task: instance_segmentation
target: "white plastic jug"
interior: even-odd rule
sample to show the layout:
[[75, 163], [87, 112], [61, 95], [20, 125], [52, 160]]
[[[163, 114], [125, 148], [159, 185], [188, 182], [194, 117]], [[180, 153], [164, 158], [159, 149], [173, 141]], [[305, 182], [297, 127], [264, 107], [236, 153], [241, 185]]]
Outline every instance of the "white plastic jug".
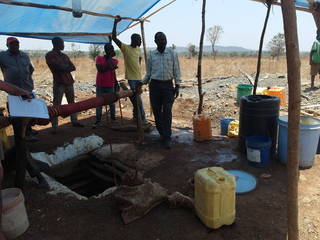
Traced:
[[2, 230], [5, 236], [9, 239], [13, 239], [19, 236], [25, 232], [29, 226], [29, 222], [24, 203], [24, 197], [22, 191], [18, 188], [6, 188], [8, 189], [1, 190], [3, 206], [2, 213]]

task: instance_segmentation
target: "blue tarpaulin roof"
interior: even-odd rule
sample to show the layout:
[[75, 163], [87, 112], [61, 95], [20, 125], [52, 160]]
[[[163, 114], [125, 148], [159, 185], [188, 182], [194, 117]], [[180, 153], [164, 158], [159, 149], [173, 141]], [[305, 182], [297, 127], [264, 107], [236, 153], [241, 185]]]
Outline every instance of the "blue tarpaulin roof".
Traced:
[[[72, 12], [54, 9], [48, 9], [32, 7], [3, 4], [0, 3], [0, 34], [7, 35], [11, 35], [44, 39], [50, 39], [56, 36], [60, 36], [66, 41], [86, 43], [104, 43], [108, 41], [108, 35], [112, 30], [114, 18], [99, 16], [95, 16], [83, 14], [81, 18], [74, 18]], [[87, 11], [102, 14], [106, 14], [114, 16], [119, 15], [122, 17], [127, 17], [136, 19], [142, 16], [161, 0], [81, 0], [81, 7], [82, 11]], [[39, 4], [55, 6], [67, 8], [72, 8], [72, 0], [27, 0], [19, 1], [5, 1], [8, 2], [18, 2]], [[132, 22], [132, 20], [122, 20], [118, 25], [117, 31], [119, 33], [125, 30]]]

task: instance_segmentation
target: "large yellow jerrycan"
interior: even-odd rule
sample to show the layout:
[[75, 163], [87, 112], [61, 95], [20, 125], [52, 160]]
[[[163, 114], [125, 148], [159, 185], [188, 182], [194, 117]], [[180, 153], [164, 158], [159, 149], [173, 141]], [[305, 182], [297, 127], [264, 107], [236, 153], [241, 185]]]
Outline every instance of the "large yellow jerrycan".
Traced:
[[235, 218], [235, 194], [236, 184], [235, 177], [220, 167], [212, 167], [197, 170], [194, 180], [195, 184], [195, 206], [197, 214], [201, 220], [207, 227], [215, 229], [220, 227], [223, 225], [230, 225], [234, 222]]

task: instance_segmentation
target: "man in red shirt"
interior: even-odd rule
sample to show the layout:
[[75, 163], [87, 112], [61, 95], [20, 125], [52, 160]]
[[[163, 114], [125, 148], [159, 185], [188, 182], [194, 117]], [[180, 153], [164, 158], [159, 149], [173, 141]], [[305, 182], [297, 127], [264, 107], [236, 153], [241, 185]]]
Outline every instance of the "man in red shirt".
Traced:
[[[96, 97], [100, 96], [106, 93], [111, 93], [115, 91], [115, 87], [118, 87], [115, 70], [118, 66], [118, 60], [114, 58], [115, 54], [114, 47], [109, 43], [104, 45], [105, 56], [98, 56], [96, 59], [96, 66], [97, 70], [96, 81]], [[94, 127], [98, 126], [101, 122], [102, 114], [102, 106], [97, 108], [96, 109], [96, 122], [94, 125]], [[115, 103], [109, 105], [110, 109], [110, 116], [112, 121], [116, 121], [115, 114]]]
[[[68, 103], [74, 103], [74, 80], [71, 74], [71, 72], [76, 70], [75, 66], [71, 61], [68, 56], [61, 52], [64, 48], [64, 40], [58, 37], [52, 38], [53, 50], [47, 53], [45, 57], [47, 64], [51, 71], [53, 75], [53, 105], [56, 106], [61, 105], [63, 94], [65, 94]], [[76, 114], [71, 114], [71, 120], [73, 127], [83, 127], [83, 125], [78, 122]], [[53, 133], [55, 133], [57, 129], [58, 125], [58, 117], [52, 120]]]

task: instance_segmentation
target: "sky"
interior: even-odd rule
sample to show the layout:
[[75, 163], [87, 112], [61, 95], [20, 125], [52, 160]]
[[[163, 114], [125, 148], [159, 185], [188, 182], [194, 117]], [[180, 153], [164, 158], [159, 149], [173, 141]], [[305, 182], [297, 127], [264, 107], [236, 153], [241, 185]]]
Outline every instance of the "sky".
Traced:
[[[226, 46], [238, 46], [253, 50], [257, 50], [259, 46], [260, 37], [267, 9], [262, 3], [246, 0], [207, 0], [206, 13], [206, 29], [215, 25], [221, 25], [224, 31], [217, 45]], [[150, 18], [150, 22], [145, 22], [145, 31], [147, 47], [154, 47], [154, 34], [158, 31], [164, 32], [167, 36], [169, 46], [175, 44], [176, 46], [185, 47], [189, 44], [199, 45], [201, 29], [201, 20], [202, 0], [175, 0], [177, 1], [165, 8]], [[298, 32], [300, 51], [309, 51], [315, 38], [316, 28], [312, 15], [309, 13], [297, 11]], [[271, 12], [269, 21], [265, 37], [264, 48], [265, 50], [268, 43], [277, 33], [283, 33], [283, 22], [282, 18], [281, 7], [277, 6], [273, 6]], [[52, 46], [50, 41], [20, 38], [20, 43], [21, 49], [31, 49], [50, 50]], [[140, 33], [140, 26], [138, 26], [126, 31], [119, 35], [119, 39], [126, 43], [130, 43], [130, 37], [132, 33]], [[146, 14], [147, 15], [169, 2], [171, 0], [163, 0]], [[76, 46], [83, 50], [87, 50], [89, 45], [76, 43]], [[0, 36], [0, 43], [5, 41], [6, 36]], [[66, 50], [70, 50], [71, 43], [66, 43]], [[205, 44], [209, 46], [209, 41], [205, 38]], [[0, 44], [0, 48], [5, 49]]]

